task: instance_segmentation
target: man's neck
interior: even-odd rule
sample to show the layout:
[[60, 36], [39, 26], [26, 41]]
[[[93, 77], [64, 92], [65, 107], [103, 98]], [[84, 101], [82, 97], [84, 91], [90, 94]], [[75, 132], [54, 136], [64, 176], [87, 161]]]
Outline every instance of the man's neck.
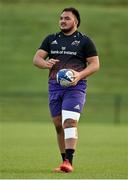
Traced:
[[73, 29], [73, 30], [68, 32], [64, 32], [62, 31], [64, 35], [69, 36], [73, 34], [73, 33], [77, 31], [77, 29]]

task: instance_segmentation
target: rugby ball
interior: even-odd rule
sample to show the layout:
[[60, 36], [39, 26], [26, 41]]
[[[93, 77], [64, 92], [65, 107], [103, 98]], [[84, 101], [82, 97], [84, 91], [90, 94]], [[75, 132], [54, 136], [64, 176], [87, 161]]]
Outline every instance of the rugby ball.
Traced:
[[72, 85], [69, 84], [74, 80], [74, 72], [70, 69], [63, 69], [59, 70], [56, 76], [56, 79], [58, 83], [62, 86], [68, 87]]

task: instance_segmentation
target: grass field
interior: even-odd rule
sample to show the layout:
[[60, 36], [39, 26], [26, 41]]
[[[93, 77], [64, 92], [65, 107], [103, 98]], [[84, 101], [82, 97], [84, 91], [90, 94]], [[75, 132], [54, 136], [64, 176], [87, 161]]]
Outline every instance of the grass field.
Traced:
[[2, 42], [2, 46], [0, 48], [0, 53], [2, 66], [0, 66], [0, 73], [2, 78], [0, 78], [1, 88], [1, 92], [32, 92], [38, 91], [42, 92], [47, 90], [47, 71], [42, 71], [37, 69], [33, 67], [32, 63], [32, 59], [43, 38], [48, 34], [54, 32], [59, 31], [58, 25], [59, 15], [61, 10], [65, 7], [71, 5], [77, 6], [81, 13], [82, 22], [79, 30], [88, 34], [94, 41], [96, 43], [100, 58], [101, 66], [101, 70], [96, 74], [89, 79], [89, 92], [98, 92], [102, 93], [106, 92], [115, 93], [120, 93], [127, 94], [128, 91], [127, 78], [128, 73], [127, 72], [128, 67], [127, 58], [128, 58], [127, 49], [128, 39], [126, 38], [128, 30], [127, 20], [128, 16], [128, 6], [116, 6], [116, 2], [114, 6], [103, 6], [89, 5], [77, 3], [72, 3], [70, 1], [66, 3], [48, 3], [50, 4], [42, 3], [0, 3], [0, 19], [1, 27], [0, 29], [2, 36], [0, 36], [0, 41]]
[[30, 178], [28, 179], [37, 178], [49, 178], [53, 179], [60, 178], [60, 179], [71, 178], [77, 179], [84, 178], [100, 178], [123, 179], [128, 178], [128, 173], [127, 169], [128, 165], [128, 158], [127, 154], [128, 150], [128, 138], [127, 127], [123, 126], [104, 125], [98, 124], [80, 124], [79, 129], [79, 140], [76, 153], [74, 159], [74, 165], [75, 169], [74, 173], [68, 174], [57, 174], [50, 171], [60, 163], [60, 157], [58, 149], [56, 145], [56, 140], [54, 128], [51, 123], [37, 123], [31, 122], [27, 123], [23, 123], [0, 123], [1, 132], [0, 161], [1, 161], [0, 166], [0, 178], [4, 179], [5, 178]]
[[[33, 122], [31, 121], [38, 122], [42, 122], [43, 118], [43, 122], [47, 122], [47, 120], [51, 118], [50, 117], [48, 106], [48, 97], [47, 92], [39, 92], [31, 93], [33, 92], [27, 93], [16, 92], [14, 93], [6, 93], [2, 92], [0, 96], [0, 121], [5, 122]], [[128, 108], [127, 96], [122, 96], [118, 103], [117, 101], [120, 96], [119, 97], [115, 95], [107, 94], [96, 94], [98, 93], [90, 94], [88, 92], [86, 99], [87, 102], [83, 111], [81, 115], [81, 123], [99, 123], [97, 122], [106, 123], [110, 123], [112, 124], [117, 122], [118, 123], [127, 125], [128, 119], [128, 115], [127, 106]]]
[[[26, 3], [19, 0], [22, 3], [0, 3], [0, 21], [1, 25], [0, 32], [3, 36], [0, 36], [0, 42], [2, 42], [2, 46], [0, 46], [0, 60], [1, 64], [0, 69], [0, 94], [2, 109], [0, 113], [7, 113], [1, 120], [5, 119], [17, 121], [19, 113], [24, 113], [25, 119], [34, 119], [35, 116], [33, 117], [28, 116], [25, 109], [28, 103], [30, 109], [35, 112], [40, 120], [42, 116], [41, 109], [47, 108], [43, 106], [43, 102], [47, 103], [47, 82], [48, 70], [40, 70], [34, 67], [32, 63], [32, 59], [36, 50], [39, 46], [42, 40], [47, 34], [58, 31], [58, 17], [61, 9], [72, 4], [72, 1], [60, 3]], [[128, 73], [128, 65], [127, 61], [128, 57], [127, 48], [128, 40], [126, 37], [128, 30], [127, 20], [128, 14], [128, 8], [127, 4], [124, 6], [118, 6], [122, 2], [118, 0], [117, 4], [112, 3], [112, 6], [102, 5], [91, 4], [91, 5], [81, 3], [73, 3], [79, 9], [81, 13], [82, 24], [81, 25], [80, 30], [90, 35], [96, 43], [99, 52], [101, 67], [100, 71], [96, 74], [88, 79], [88, 94], [90, 93], [88, 100], [88, 104], [87, 108], [89, 109], [87, 116], [91, 116], [86, 119], [94, 119], [100, 121], [105, 121], [110, 122], [114, 121], [115, 99], [117, 95], [121, 96], [121, 113], [120, 117], [122, 122], [127, 122], [128, 113], [127, 109], [128, 105], [128, 85], [127, 81]], [[36, 108], [40, 103], [40, 112], [37, 113], [37, 107], [34, 111], [33, 103], [35, 103]], [[17, 112], [17, 116], [13, 117], [13, 112]], [[101, 108], [104, 113], [100, 114]], [[92, 102], [90, 105], [90, 97]]]
[[[128, 4], [127, 0], [109, 0], [105, 1], [99, 0], [84, 0], [79, 1], [72, 0], [66, 1], [36, 0], [0, 0], [0, 40], [1, 44], [0, 49], [0, 138], [0, 178], [18, 178], [16, 179], [25, 178], [45, 178], [59, 179], [72, 178], [70, 179], [91, 178], [111, 179], [118, 178], [128, 178], [128, 173], [127, 169], [128, 165], [128, 132], [128, 85], [127, 81], [128, 73], [128, 65], [127, 61], [128, 57], [128, 52], [127, 48], [128, 40], [127, 36], [128, 28]], [[95, 42], [98, 49], [100, 59], [101, 67], [100, 71], [96, 74], [88, 79], [87, 103], [82, 114], [79, 126], [79, 141], [74, 162], [75, 169], [74, 173], [68, 174], [55, 174], [50, 171], [60, 163], [60, 158], [55, 136], [55, 131], [50, 119], [50, 115], [48, 110], [47, 89], [47, 81], [48, 71], [36, 69], [32, 63], [32, 59], [43, 38], [48, 34], [59, 31], [58, 22], [60, 11], [64, 8], [72, 5], [78, 8], [81, 14], [82, 23], [79, 30], [88, 34]], [[113, 122], [117, 119], [121, 122], [115, 125]]]

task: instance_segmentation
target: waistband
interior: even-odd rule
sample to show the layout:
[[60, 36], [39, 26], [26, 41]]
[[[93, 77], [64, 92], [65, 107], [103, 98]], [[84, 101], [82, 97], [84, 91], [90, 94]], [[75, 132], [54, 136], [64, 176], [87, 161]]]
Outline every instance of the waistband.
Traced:
[[50, 80], [48, 81], [49, 87], [49, 91], [53, 91], [66, 90], [70, 90], [68, 91], [73, 90], [79, 90], [85, 92], [85, 91], [87, 87], [87, 80], [80, 80], [77, 84], [76, 86], [63, 87], [63, 85], [62, 87], [59, 83], [58, 84], [56, 80]]

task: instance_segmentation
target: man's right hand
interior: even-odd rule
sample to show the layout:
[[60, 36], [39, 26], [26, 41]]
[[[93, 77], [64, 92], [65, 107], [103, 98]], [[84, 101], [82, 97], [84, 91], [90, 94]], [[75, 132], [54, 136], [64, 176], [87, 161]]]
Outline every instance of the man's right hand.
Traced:
[[45, 51], [40, 49], [38, 50], [37, 51], [33, 59], [33, 64], [39, 68], [44, 69], [51, 69], [53, 66], [54, 65], [60, 61], [57, 59], [52, 59], [52, 58], [48, 60], [44, 60], [47, 58], [48, 53]]
[[51, 69], [55, 64], [59, 62], [59, 60], [57, 59], [51, 59], [47, 60], [45, 66], [47, 67], [45, 68]]

